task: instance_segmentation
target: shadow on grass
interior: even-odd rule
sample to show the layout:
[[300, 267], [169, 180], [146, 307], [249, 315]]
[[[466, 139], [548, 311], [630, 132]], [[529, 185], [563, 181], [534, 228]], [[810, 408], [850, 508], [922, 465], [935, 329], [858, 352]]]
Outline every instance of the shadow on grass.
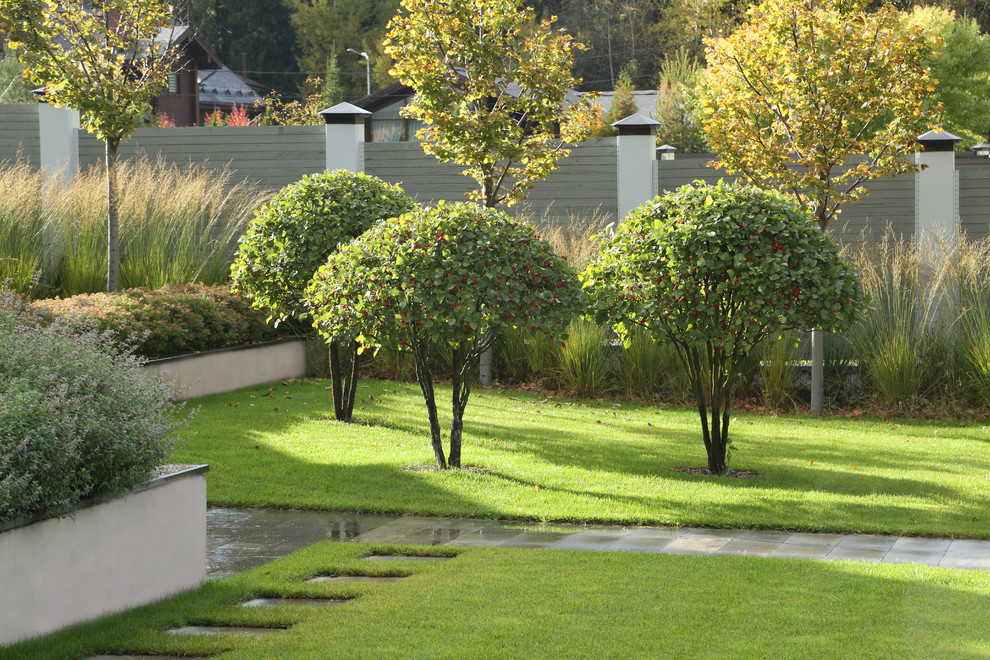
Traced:
[[[476, 464], [480, 457], [487, 472], [416, 473], [405, 469], [409, 456], [428, 464], [432, 459], [420, 393], [415, 386], [363, 382], [357, 396], [366, 400], [354, 414], [371, 426], [345, 425], [328, 418], [329, 394], [318, 382], [306, 385], [256, 389], [205, 399], [199, 439], [176, 455], [179, 460], [209, 462], [210, 503], [246, 506], [288, 506], [345, 511], [567, 520], [583, 520], [852, 530], [887, 528], [900, 532], [980, 534], [959, 523], [985, 515], [985, 503], [974, 493], [924, 479], [904, 478], [896, 473], [918, 468], [937, 476], [921, 453], [898, 458], [882, 456], [889, 477], [836, 469], [858, 458], [823, 442], [818, 428], [813, 443], [796, 434], [777, 435], [769, 452], [753, 451], [760, 439], [736, 438], [742, 447], [731, 466], [765, 473], [759, 480], [698, 476], [673, 472], [678, 465], [705, 465], [704, 446], [695, 431], [663, 414], [649, 417], [653, 428], [622, 422], [604, 428], [589, 420], [589, 408], [554, 408], [556, 417], [535, 415], [535, 407], [520, 415], [502, 405], [468, 405], [463, 461]], [[387, 432], [405, 434], [402, 442], [419, 444], [399, 456], [389, 456], [389, 447], [370, 449]], [[307, 446], [284, 447], [299, 434], [318, 437]], [[538, 479], [552, 505], [530, 497]], [[956, 525], [925, 527], [938, 509], [937, 517]], [[349, 455], [356, 447], [367, 450], [358, 462]], [[794, 458], [824, 466], [793, 466]], [[440, 388], [437, 399], [445, 401], [449, 391]], [[643, 411], [631, 405], [619, 415]], [[876, 470], [872, 457], [861, 465]], [[594, 414], [612, 411], [602, 407], [590, 409]], [[519, 406], [532, 406], [532, 398], [519, 402]], [[548, 466], [564, 470], [547, 472]]]

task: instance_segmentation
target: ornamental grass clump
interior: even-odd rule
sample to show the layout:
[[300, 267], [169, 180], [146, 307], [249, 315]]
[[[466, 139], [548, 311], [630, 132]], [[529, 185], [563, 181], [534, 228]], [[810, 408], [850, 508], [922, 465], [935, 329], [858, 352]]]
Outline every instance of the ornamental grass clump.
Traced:
[[878, 245], [863, 244], [852, 258], [857, 267], [864, 289], [873, 302], [863, 321], [849, 336], [855, 351], [864, 388], [880, 405], [910, 410], [926, 401], [945, 397], [952, 385], [953, 359], [952, 332], [957, 310], [954, 290], [956, 286], [948, 266], [952, 257], [945, 250], [896, 237], [888, 230]]
[[[432, 447], [438, 469], [460, 468], [463, 415], [481, 353], [488, 349], [500, 329], [512, 326], [561, 338], [580, 303], [580, 291], [573, 271], [532, 228], [494, 210], [462, 202], [408, 213], [394, 219], [383, 221], [332, 255], [316, 274], [305, 295], [318, 331], [330, 341], [355, 337], [363, 349], [381, 347], [391, 337], [411, 350], [429, 417]], [[451, 357], [452, 409], [449, 453], [444, 451], [434, 393], [437, 356], [447, 351]]]
[[[212, 284], [227, 282], [237, 240], [255, 208], [269, 196], [246, 182], [236, 182], [231, 170], [198, 166], [182, 167], [140, 159], [122, 164], [117, 174], [121, 185], [120, 212], [121, 287], [128, 288], [142, 286], [156, 288], [169, 284], [201, 283]], [[101, 169], [91, 168], [68, 182], [30, 167], [26, 162], [0, 165], [0, 282], [10, 279], [13, 290], [34, 297], [94, 293], [106, 290], [107, 249], [106, 226], [106, 185]], [[32, 279], [36, 271], [41, 278]]]
[[4, 384], [0, 391], [0, 524], [30, 517], [60, 515], [84, 498], [120, 494], [149, 479], [168, 456], [177, 440], [174, 432], [183, 422], [177, 419], [171, 399], [171, 385], [162, 378], [151, 377], [141, 366], [141, 361], [110, 336], [91, 331], [79, 333], [58, 322], [47, 324], [24, 301], [7, 289], [0, 289], [0, 381]]
[[[240, 249], [231, 268], [234, 289], [250, 297], [256, 307], [268, 310], [276, 325], [290, 318], [306, 318], [308, 311], [303, 300], [304, 290], [316, 271], [339, 246], [360, 235], [377, 221], [397, 216], [414, 208], [415, 204], [399, 187], [365, 174], [336, 170], [304, 177], [299, 181], [284, 188], [256, 213], [240, 243]], [[329, 344], [329, 357], [335, 417], [339, 421], [351, 421], [359, 360], [353, 338], [337, 335]]]
[[634, 210], [604, 243], [582, 276], [583, 286], [590, 299], [590, 308], [600, 321], [616, 323], [621, 334], [638, 325], [672, 342], [688, 374], [701, 420], [710, 474], [725, 474], [731, 398], [752, 349], [765, 339], [792, 330], [818, 328], [844, 331], [861, 317], [866, 302], [854, 270], [840, 259], [834, 244], [788, 196], [748, 186], [720, 184], [714, 187], [698, 182], [646, 203]]

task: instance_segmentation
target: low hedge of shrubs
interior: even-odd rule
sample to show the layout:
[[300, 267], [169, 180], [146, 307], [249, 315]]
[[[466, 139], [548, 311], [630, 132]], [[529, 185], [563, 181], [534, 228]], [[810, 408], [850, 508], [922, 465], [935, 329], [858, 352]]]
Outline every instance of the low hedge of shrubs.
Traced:
[[120, 341], [133, 343], [135, 353], [149, 359], [168, 357], [276, 339], [292, 334], [293, 327], [283, 324], [276, 328], [266, 322], [267, 312], [252, 308], [249, 300], [240, 294], [232, 293], [228, 285], [187, 284], [179, 286], [169, 285], [158, 289], [134, 288], [111, 294], [101, 293], [35, 301], [30, 307], [49, 319], [59, 318], [70, 327], [82, 330], [94, 326], [98, 332], [108, 331]]
[[0, 289], [0, 379], [4, 384], [0, 389], [0, 524], [30, 517], [60, 515], [85, 498], [119, 494], [149, 479], [168, 456], [177, 439], [173, 432], [182, 424], [171, 401], [171, 386], [162, 377], [154, 378], [141, 366], [142, 361], [107, 332], [81, 331], [58, 320], [52, 321], [8, 290]]

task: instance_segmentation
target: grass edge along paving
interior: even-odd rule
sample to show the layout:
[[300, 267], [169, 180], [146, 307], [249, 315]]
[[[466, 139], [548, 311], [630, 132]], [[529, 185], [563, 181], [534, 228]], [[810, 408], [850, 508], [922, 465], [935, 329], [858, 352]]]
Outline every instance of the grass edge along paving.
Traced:
[[[96, 653], [216, 654], [230, 660], [329, 657], [591, 657], [982, 657], [990, 646], [990, 628], [973, 624], [990, 618], [990, 573], [919, 566], [802, 560], [495, 548], [452, 549], [325, 542], [241, 574], [161, 602], [80, 625], [0, 651], [0, 658], [62, 659], [87, 657]], [[191, 624], [252, 626], [284, 629], [263, 638], [177, 636], [165, 631]], [[320, 609], [294, 605], [250, 609], [239, 604], [259, 596], [350, 598], [342, 605]], [[305, 582], [317, 574], [408, 574], [409, 578], [388, 584]], [[369, 561], [362, 558], [372, 553], [456, 555], [446, 562]]]
[[[683, 472], [681, 467], [705, 465], [696, 411], [615, 400], [571, 400], [518, 391], [476, 390], [466, 413], [464, 461], [470, 469], [441, 472], [429, 469], [429, 442], [421, 397], [416, 384], [362, 380], [358, 393], [357, 425], [333, 422], [326, 381], [302, 380], [267, 385], [199, 399], [200, 410], [190, 426], [197, 433], [171, 457], [178, 463], [209, 463], [208, 494], [210, 504], [548, 521], [594, 522], [988, 538], [990, 531], [986, 489], [990, 482], [990, 429], [982, 422], [919, 422], [851, 417], [820, 418], [798, 415], [777, 418], [737, 412], [730, 428], [734, 444], [730, 467], [758, 474], [757, 478], [711, 477]], [[449, 396], [449, 387], [440, 389], [438, 397]]]

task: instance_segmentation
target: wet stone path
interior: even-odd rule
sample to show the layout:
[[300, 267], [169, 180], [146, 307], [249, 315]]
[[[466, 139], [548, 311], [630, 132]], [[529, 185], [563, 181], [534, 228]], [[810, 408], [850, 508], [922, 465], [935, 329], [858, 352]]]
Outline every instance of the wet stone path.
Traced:
[[259, 509], [212, 508], [207, 512], [208, 572], [211, 579], [227, 577], [325, 540], [430, 545], [520, 547], [706, 555], [738, 555], [895, 563], [914, 563], [950, 568], [990, 570], [990, 540], [974, 540], [742, 530], [586, 525], [545, 525], [486, 520]]

